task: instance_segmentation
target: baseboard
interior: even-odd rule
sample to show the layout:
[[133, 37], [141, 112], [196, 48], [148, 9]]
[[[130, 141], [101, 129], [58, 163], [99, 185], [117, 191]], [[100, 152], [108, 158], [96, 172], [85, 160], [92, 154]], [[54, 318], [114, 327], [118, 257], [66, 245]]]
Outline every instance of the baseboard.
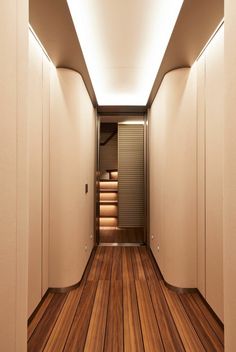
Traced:
[[200, 294], [199, 295], [200, 297], [203, 302], [207, 308], [212, 314], [222, 328], [224, 328], [224, 324], [223, 323], [217, 315], [201, 293], [198, 288], [183, 288], [174, 286], [170, 284], [165, 280], [161, 271], [154, 255], [150, 246], [148, 246], [150, 252], [156, 265], [164, 283], [167, 288], [179, 294], [194, 293]]
[[67, 293], [79, 287], [81, 282], [83, 279], [87, 269], [94, 256], [96, 245], [92, 250], [85, 268], [81, 279], [79, 282], [73, 285], [66, 287], [49, 287], [46, 292], [43, 296], [39, 303], [33, 312], [28, 319], [28, 326], [37, 313], [43, 303], [45, 299], [49, 293], [54, 293], [58, 294]]

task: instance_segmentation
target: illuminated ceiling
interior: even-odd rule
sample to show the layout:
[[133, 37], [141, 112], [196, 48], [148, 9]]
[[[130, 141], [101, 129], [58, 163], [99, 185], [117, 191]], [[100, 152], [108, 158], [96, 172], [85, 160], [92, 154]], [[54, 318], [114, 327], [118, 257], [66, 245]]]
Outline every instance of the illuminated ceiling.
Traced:
[[78, 38], [80, 43], [96, 96], [99, 105], [119, 105], [142, 106], [146, 105], [175, 24], [184, 0], [67, 0]]

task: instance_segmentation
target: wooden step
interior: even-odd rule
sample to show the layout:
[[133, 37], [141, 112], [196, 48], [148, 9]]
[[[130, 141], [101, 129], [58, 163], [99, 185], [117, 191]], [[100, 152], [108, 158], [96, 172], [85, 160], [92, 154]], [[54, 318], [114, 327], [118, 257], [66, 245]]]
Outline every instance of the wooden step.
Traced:
[[114, 217], [113, 218], [105, 217], [104, 218], [100, 218], [99, 221], [99, 226], [102, 227], [117, 227], [118, 221], [118, 219]]
[[105, 179], [100, 178], [100, 182], [103, 182], [101, 183], [106, 182], [118, 182], [118, 180], [113, 179], [109, 179], [103, 178]]
[[99, 204], [102, 205], [118, 205], [118, 200], [99, 200]]
[[112, 171], [108, 171], [110, 176], [110, 179], [113, 180], [118, 180], [118, 171], [116, 170], [110, 170]]
[[117, 217], [118, 213], [118, 208], [116, 203], [116, 205], [112, 204], [114, 205], [100, 205], [100, 217]]
[[99, 196], [99, 200], [102, 201], [116, 201], [118, 200], [117, 193], [118, 192], [100, 192]]
[[118, 190], [119, 189], [100, 189], [100, 193], [111, 193], [116, 192], [117, 194]]
[[99, 186], [100, 186], [100, 190], [117, 190], [118, 186], [118, 182], [113, 180], [107, 180], [105, 181], [100, 181]]

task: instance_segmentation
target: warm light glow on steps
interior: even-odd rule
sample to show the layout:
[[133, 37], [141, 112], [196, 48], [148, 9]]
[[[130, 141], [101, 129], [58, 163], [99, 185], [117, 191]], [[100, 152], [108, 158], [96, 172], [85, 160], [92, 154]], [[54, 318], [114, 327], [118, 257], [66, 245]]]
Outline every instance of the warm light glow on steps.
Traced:
[[118, 182], [116, 181], [100, 181], [100, 189], [103, 190], [103, 189], [106, 190], [106, 189], [113, 190], [117, 190], [118, 184]]
[[118, 221], [117, 223], [117, 218], [100, 218], [99, 223], [100, 223], [100, 227], [117, 227]]

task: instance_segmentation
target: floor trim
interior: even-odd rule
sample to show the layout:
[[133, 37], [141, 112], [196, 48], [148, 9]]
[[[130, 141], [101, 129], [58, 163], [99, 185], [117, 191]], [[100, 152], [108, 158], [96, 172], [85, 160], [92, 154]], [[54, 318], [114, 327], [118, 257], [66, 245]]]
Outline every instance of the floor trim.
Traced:
[[34, 318], [40, 308], [45, 300], [49, 292], [49, 289], [47, 289], [47, 290], [41, 299], [39, 303], [30, 316], [27, 321], [28, 325], [29, 325]]
[[200, 296], [203, 302], [206, 306], [211, 312], [214, 316], [215, 318], [221, 326], [223, 328], [224, 328], [224, 324], [217, 315], [201, 293], [198, 288], [183, 288], [174, 286], [170, 284], [165, 280], [161, 271], [154, 255], [151, 249], [152, 248], [148, 246], [147, 248], [148, 248], [152, 256], [159, 271], [163, 281], [166, 287], [171, 290], [179, 294], [194, 293], [198, 293]]
[[222, 328], [223, 330], [224, 328], [224, 324], [221, 320], [217, 315], [210, 305], [208, 303], [204, 297], [198, 289], [197, 290], [197, 291], [201, 299], [207, 308], [212, 314]]

